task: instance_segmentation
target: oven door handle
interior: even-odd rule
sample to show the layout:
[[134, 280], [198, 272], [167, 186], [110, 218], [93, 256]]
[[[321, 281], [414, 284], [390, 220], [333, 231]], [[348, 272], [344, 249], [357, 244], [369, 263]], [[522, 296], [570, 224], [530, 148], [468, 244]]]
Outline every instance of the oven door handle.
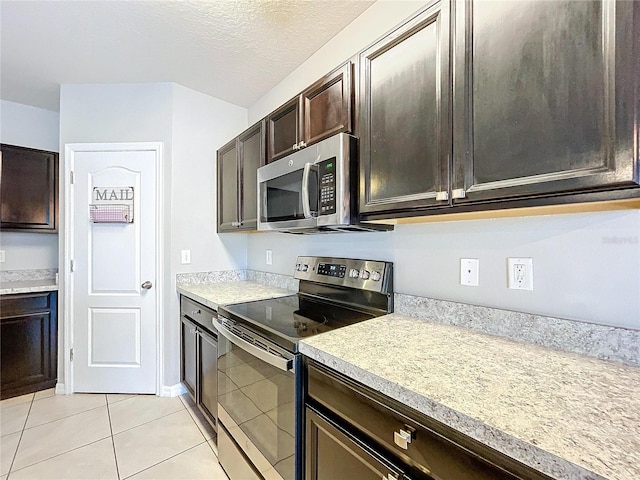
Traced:
[[238, 336], [232, 332], [220, 322], [221, 321], [213, 317], [212, 322], [219, 334], [223, 336], [229, 341], [254, 356], [283, 371], [289, 371], [293, 369], [293, 360], [288, 359], [274, 355], [254, 345]]
[[314, 164], [307, 162], [304, 167], [302, 181], [302, 201], [303, 213], [305, 218], [312, 218], [317, 216], [317, 211], [311, 211], [310, 203], [309, 184], [310, 173], [313, 168], [317, 168]]

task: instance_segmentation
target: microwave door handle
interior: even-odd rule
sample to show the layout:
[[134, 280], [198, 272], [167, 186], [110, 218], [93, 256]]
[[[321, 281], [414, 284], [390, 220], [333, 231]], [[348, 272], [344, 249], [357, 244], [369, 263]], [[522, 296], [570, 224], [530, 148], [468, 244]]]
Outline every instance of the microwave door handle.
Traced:
[[316, 166], [311, 163], [306, 163], [304, 167], [302, 181], [302, 199], [303, 213], [305, 218], [311, 218], [317, 215], [312, 214], [317, 212], [311, 212], [310, 202], [309, 187], [309, 179], [311, 170]]

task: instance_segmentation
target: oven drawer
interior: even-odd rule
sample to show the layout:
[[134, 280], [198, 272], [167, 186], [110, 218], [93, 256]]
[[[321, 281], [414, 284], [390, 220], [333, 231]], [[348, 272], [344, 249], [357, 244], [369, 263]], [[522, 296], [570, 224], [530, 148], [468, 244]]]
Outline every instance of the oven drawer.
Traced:
[[431, 418], [327, 368], [308, 361], [308, 377], [307, 404], [334, 418], [349, 431], [382, 452], [386, 452], [411, 467], [413, 473], [408, 476], [419, 478], [460, 479], [472, 478], [476, 480], [534, 480], [550, 478]]

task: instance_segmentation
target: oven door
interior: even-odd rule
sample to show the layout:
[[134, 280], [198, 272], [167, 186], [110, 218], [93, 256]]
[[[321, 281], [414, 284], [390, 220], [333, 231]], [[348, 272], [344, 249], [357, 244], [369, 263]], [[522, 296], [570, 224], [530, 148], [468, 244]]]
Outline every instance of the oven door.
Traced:
[[220, 463], [231, 480], [245, 480], [252, 477], [279, 480], [295, 480], [295, 378], [293, 368], [294, 355], [271, 344], [253, 332], [236, 325], [229, 326], [228, 321], [222, 317], [213, 321], [219, 333], [218, 348], [218, 414], [219, 426], [225, 430], [219, 437], [218, 451]]

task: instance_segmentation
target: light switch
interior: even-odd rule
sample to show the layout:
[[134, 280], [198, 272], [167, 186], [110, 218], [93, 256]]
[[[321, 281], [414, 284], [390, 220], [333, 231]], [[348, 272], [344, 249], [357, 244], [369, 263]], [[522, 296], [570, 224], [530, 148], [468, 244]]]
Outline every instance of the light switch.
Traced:
[[191, 251], [189, 250], [182, 250], [181, 253], [181, 263], [184, 264], [190, 264], [191, 262]]

